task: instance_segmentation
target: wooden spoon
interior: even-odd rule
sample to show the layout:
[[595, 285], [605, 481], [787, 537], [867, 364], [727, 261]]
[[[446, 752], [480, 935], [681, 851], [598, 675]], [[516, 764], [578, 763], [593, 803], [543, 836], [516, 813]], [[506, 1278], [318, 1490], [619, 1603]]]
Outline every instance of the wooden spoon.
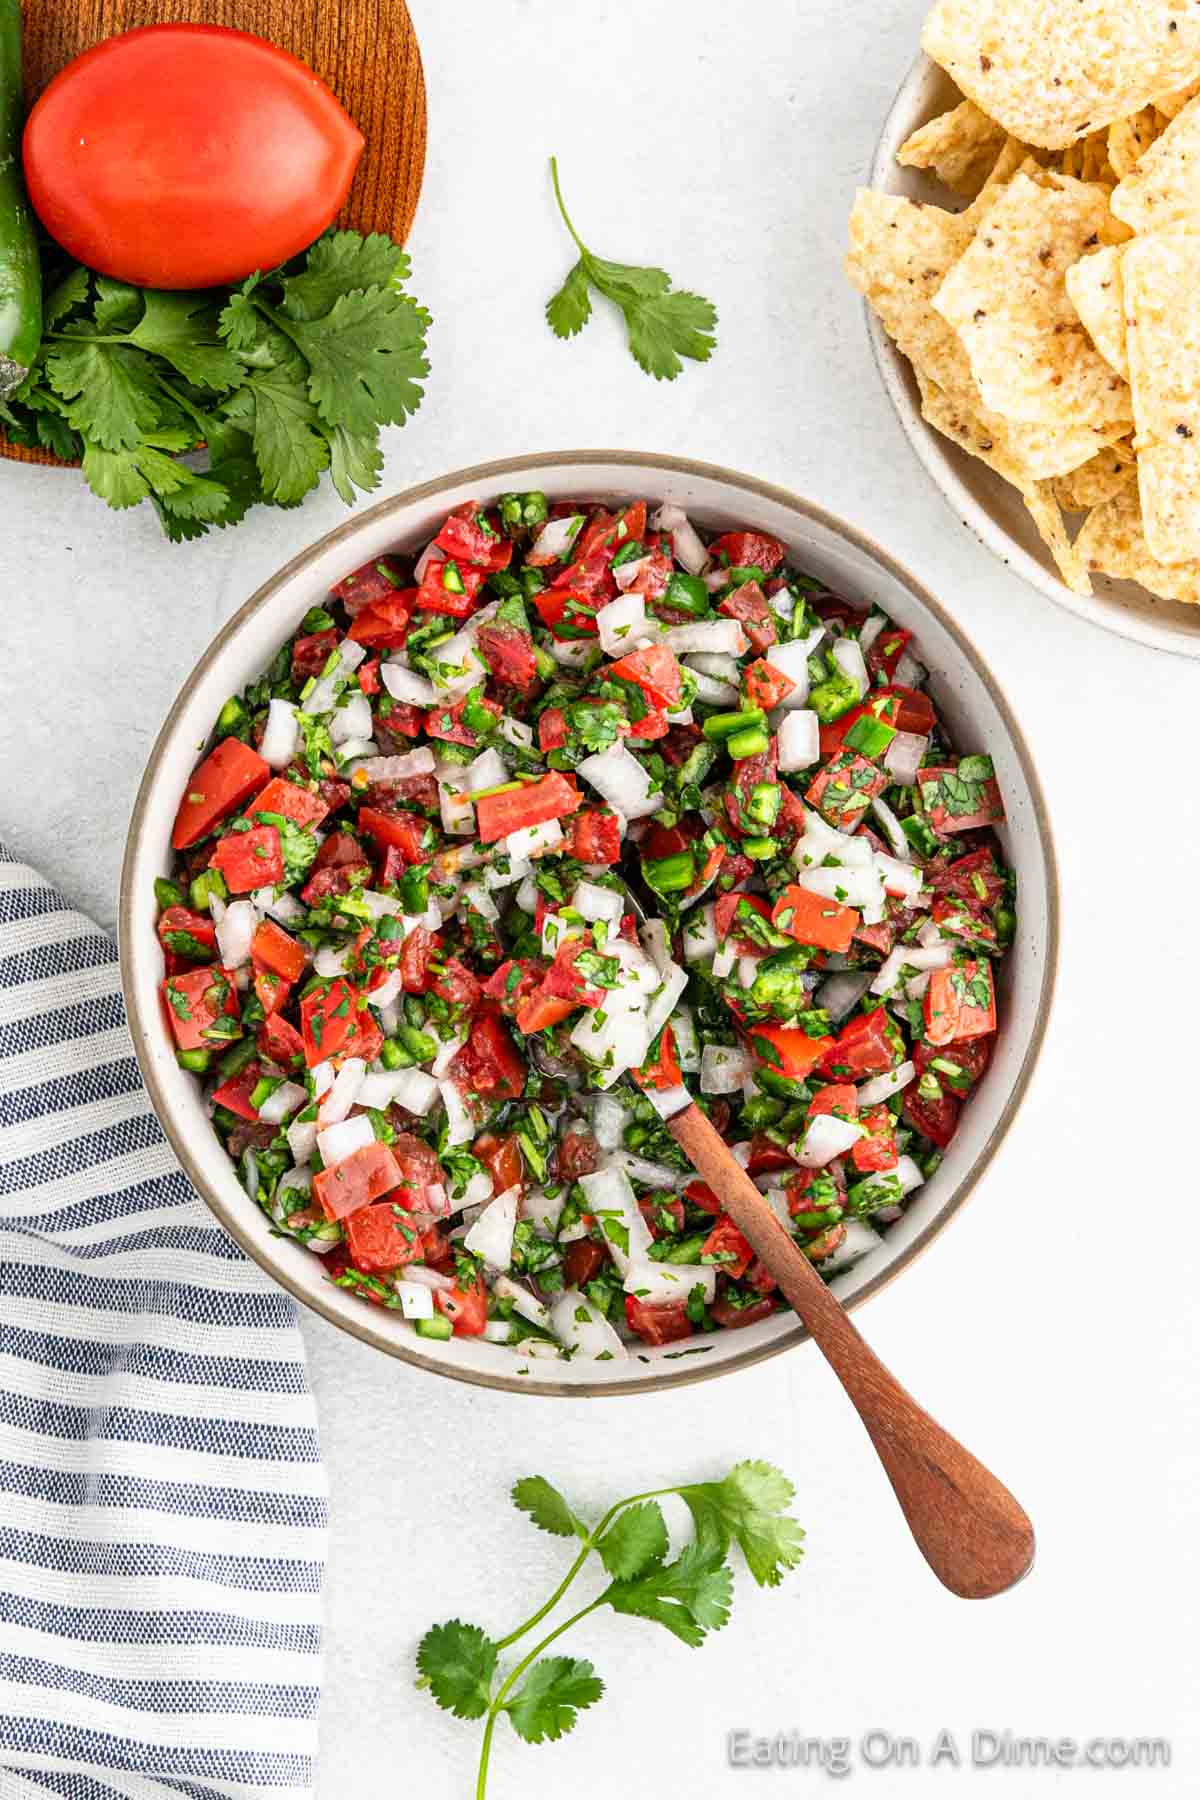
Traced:
[[1009, 1589], [1030, 1570], [1036, 1544], [1030, 1519], [1005, 1487], [917, 1404], [867, 1345], [841, 1305], [794, 1241], [700, 1108], [694, 1102], [665, 1121], [670, 1132], [772, 1275], [833, 1369], [863, 1421], [890, 1480], [916, 1543], [935, 1574], [953, 1593], [966, 1598], [989, 1597]]

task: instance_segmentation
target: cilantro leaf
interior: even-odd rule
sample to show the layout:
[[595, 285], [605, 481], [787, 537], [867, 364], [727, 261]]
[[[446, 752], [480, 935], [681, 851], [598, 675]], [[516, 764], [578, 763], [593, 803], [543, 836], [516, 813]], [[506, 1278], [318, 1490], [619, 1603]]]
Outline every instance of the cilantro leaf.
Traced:
[[254, 273], [230, 296], [218, 317], [218, 329], [233, 352], [246, 353], [252, 350], [258, 340], [263, 324], [252, 297], [262, 278], [260, 273]]
[[369, 492], [378, 487], [383, 469], [383, 458], [377, 428], [366, 434], [356, 434], [340, 425], [328, 433], [331, 478], [338, 493], [348, 506], [354, 504], [356, 487]]
[[692, 1543], [672, 1563], [653, 1566], [633, 1580], [613, 1582], [599, 1598], [617, 1612], [658, 1622], [691, 1647], [699, 1647], [709, 1630], [721, 1628], [729, 1617], [732, 1595], [732, 1574], [720, 1554]]
[[101, 333], [125, 332], [137, 324], [141, 310], [141, 293], [136, 287], [111, 277], [96, 275], [95, 280], [96, 300], [92, 317], [97, 330]]
[[330, 459], [329, 441], [320, 429], [316, 409], [297, 370], [287, 366], [253, 371], [227, 411], [234, 423], [246, 422], [252, 438], [254, 458], [258, 468], [264, 496], [286, 506], [295, 503], [314, 487]]
[[329, 425], [342, 425], [363, 436], [382, 424], [401, 423], [420, 406], [423, 393], [417, 379], [430, 371], [424, 356], [425, 316], [420, 308], [404, 297], [377, 288], [341, 294], [326, 316], [312, 321], [293, 321], [274, 315], [309, 365], [308, 392], [322, 419]]
[[651, 1566], [663, 1562], [669, 1547], [667, 1531], [661, 1508], [654, 1502], [644, 1502], [623, 1510], [596, 1546], [607, 1572], [618, 1581], [627, 1581], [638, 1576]]
[[562, 1494], [542, 1476], [531, 1476], [519, 1480], [512, 1489], [512, 1498], [515, 1505], [529, 1516], [539, 1528], [554, 1535], [566, 1537], [586, 1536], [586, 1529], [574, 1515]]
[[46, 358], [46, 374], [53, 391], [69, 403], [65, 413], [69, 424], [89, 441], [111, 451], [132, 449], [160, 424], [160, 395], [150, 362], [136, 350], [120, 345], [100, 344], [87, 336], [62, 341]]
[[141, 319], [127, 337], [139, 348], [163, 359], [195, 386], [221, 391], [239, 385], [242, 371], [235, 357], [217, 338], [217, 317], [206, 295], [149, 290], [144, 293], [144, 311]]
[[579, 1712], [599, 1700], [605, 1688], [589, 1661], [556, 1656], [541, 1659], [533, 1664], [520, 1688], [505, 1703], [503, 1707], [519, 1736], [529, 1744], [558, 1739], [574, 1727]]
[[303, 272], [283, 278], [283, 312], [295, 320], [312, 320], [325, 316], [344, 292], [380, 288], [400, 292], [410, 272], [410, 259], [393, 240], [380, 233], [363, 236], [352, 231], [329, 232], [312, 246]]
[[592, 311], [587, 270], [582, 260], [574, 265], [558, 292], [547, 302], [546, 313], [547, 320], [557, 337], [566, 338], [577, 334], [589, 320]]
[[417, 1655], [417, 1665], [439, 1706], [460, 1718], [472, 1719], [482, 1717], [490, 1705], [490, 1686], [498, 1655], [498, 1647], [479, 1627], [456, 1620], [432, 1627], [422, 1638]]
[[46, 297], [43, 310], [43, 325], [46, 330], [52, 329], [78, 307], [85, 304], [89, 296], [91, 278], [88, 270], [80, 265], [74, 265], [66, 276], [61, 279]]
[[546, 307], [547, 322], [558, 337], [565, 338], [578, 334], [591, 315], [590, 287], [619, 307], [625, 318], [629, 350], [643, 371], [657, 379], [674, 380], [682, 370], [682, 358], [703, 362], [709, 359], [715, 347], [716, 308], [699, 294], [673, 290], [670, 277], [662, 268], [617, 263], [594, 255], [579, 237], [567, 213], [560, 188], [556, 158], [550, 164], [555, 195], [561, 217], [581, 253], [579, 259]]
[[804, 1531], [785, 1511], [794, 1497], [794, 1485], [778, 1470], [763, 1461], [746, 1461], [736, 1466], [722, 1481], [687, 1486], [679, 1490], [694, 1519], [697, 1546], [724, 1555], [732, 1540], [737, 1542], [758, 1585], [777, 1586], [785, 1571], [800, 1564]]

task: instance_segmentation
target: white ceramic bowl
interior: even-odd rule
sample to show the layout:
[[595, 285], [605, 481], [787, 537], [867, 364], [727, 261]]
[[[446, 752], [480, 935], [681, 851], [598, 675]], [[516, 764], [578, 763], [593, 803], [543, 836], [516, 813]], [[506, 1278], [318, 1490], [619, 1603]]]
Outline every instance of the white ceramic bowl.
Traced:
[[[1155, 648], [1200, 657], [1200, 608], [1154, 597], [1134, 583], [1093, 575], [1094, 595], [1079, 595], [1065, 587], [1016, 490], [991, 470], [930, 427], [922, 417], [918, 390], [909, 364], [892, 342], [869, 307], [865, 308], [874, 355], [888, 393], [914, 451], [961, 521], [999, 558], [1051, 600], [1104, 629]], [[910, 69], [886, 119], [870, 173], [871, 187], [958, 210], [962, 204], [925, 172], [898, 165], [894, 155], [911, 133], [962, 98], [944, 71], [922, 53]]]
[[848, 1306], [862, 1302], [911, 1261], [956, 1211], [996, 1151], [1030, 1078], [1048, 1017], [1057, 955], [1058, 885], [1049, 825], [1032, 757], [997, 685], [956, 622], [905, 570], [851, 527], [780, 489], [714, 467], [655, 456], [591, 452], [554, 454], [483, 465], [422, 485], [365, 511], [299, 556], [251, 597], [218, 636], [187, 679], [158, 736], [134, 808], [121, 879], [121, 957], [125, 995], [135, 1048], [152, 1101], [184, 1168], [217, 1217], [241, 1246], [294, 1295], [331, 1321], [378, 1347], [432, 1371], [495, 1387], [546, 1394], [602, 1394], [657, 1389], [744, 1366], [801, 1341], [805, 1333], [787, 1312], [750, 1327], [637, 1354], [625, 1363], [536, 1361], [470, 1338], [442, 1343], [418, 1338], [396, 1315], [379, 1310], [325, 1281], [319, 1257], [276, 1235], [243, 1190], [203, 1110], [200, 1085], [177, 1066], [158, 998], [162, 961], [154, 929], [153, 879], [169, 872], [171, 829], [179, 795], [225, 699], [259, 674], [305, 614], [345, 572], [388, 550], [424, 545], [450, 508], [471, 497], [485, 502], [506, 491], [543, 489], [551, 499], [576, 496], [604, 501], [643, 497], [680, 503], [703, 527], [760, 529], [781, 538], [798, 564], [857, 602], [878, 602], [898, 624], [915, 631], [939, 710], [962, 748], [993, 755], [1010, 822], [1000, 836], [1018, 875], [1019, 931], [1001, 979], [1002, 1026], [994, 1059], [940, 1169], [879, 1247], [833, 1285]]

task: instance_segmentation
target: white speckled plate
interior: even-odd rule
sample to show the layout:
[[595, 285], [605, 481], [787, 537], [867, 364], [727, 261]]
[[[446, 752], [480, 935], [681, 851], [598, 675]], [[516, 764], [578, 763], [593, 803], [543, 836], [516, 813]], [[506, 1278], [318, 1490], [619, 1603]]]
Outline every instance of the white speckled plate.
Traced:
[[[1200, 657], [1200, 608], [1154, 597], [1135, 584], [1094, 575], [1095, 594], [1090, 597], [1074, 593], [1063, 584], [1016, 491], [992, 471], [932, 429], [922, 418], [918, 392], [911, 369], [868, 307], [868, 325], [875, 356], [887, 390], [914, 451], [957, 515], [987, 548], [1052, 601], [1105, 630], [1152, 647], [1189, 656]], [[912, 132], [962, 98], [948, 76], [923, 54], [911, 67], [886, 119], [870, 173], [870, 186], [917, 200], [956, 207], [961, 205], [925, 173], [897, 165], [894, 154]]]

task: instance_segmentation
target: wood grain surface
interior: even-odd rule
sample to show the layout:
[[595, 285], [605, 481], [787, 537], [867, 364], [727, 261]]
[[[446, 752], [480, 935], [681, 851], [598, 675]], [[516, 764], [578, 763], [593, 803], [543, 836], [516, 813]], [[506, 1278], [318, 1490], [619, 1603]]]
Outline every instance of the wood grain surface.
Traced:
[[[351, 114], [366, 137], [366, 148], [340, 223], [364, 231], [383, 231], [403, 243], [411, 226], [421, 188], [426, 150], [426, 95], [419, 47], [405, 0], [245, 0], [23, 0], [26, 96], [30, 105], [51, 78], [75, 56], [108, 37], [133, 28], [158, 23], [210, 23], [249, 31], [291, 51], [319, 75]], [[67, 467], [47, 452], [8, 445], [0, 435], [0, 456], [59, 467]]]
[[1034, 1530], [1026, 1514], [1003, 1484], [921, 1408], [877, 1357], [700, 1109], [694, 1103], [668, 1121], [668, 1129], [771, 1273], [832, 1367], [862, 1419], [892, 1485], [916, 1543], [935, 1574], [955, 1595], [982, 1599], [1004, 1591], [1029, 1572], [1035, 1552]]

